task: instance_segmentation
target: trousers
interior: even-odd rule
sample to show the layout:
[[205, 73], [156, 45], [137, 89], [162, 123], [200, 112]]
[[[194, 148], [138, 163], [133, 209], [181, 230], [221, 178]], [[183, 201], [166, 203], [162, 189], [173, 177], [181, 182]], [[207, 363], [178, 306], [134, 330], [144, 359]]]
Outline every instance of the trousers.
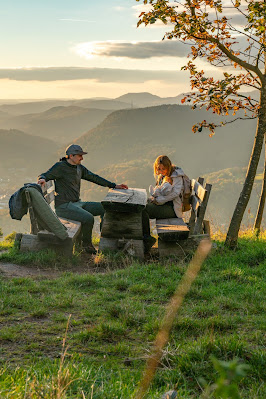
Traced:
[[62, 204], [56, 207], [55, 211], [58, 216], [64, 218], [73, 220], [81, 222], [81, 227], [82, 241], [84, 246], [91, 244], [92, 238], [92, 231], [94, 223], [94, 216], [100, 216], [100, 226], [101, 228], [103, 216], [105, 211], [101, 203], [97, 202], [88, 202], [78, 201], [76, 202], [70, 202]]
[[172, 201], [171, 201], [161, 205], [157, 205], [152, 203], [148, 203], [145, 208], [142, 212], [142, 222], [143, 234], [144, 238], [148, 236], [150, 236], [150, 224], [149, 220], [152, 219], [160, 219], [175, 218], [177, 217], [173, 208], [173, 204]]

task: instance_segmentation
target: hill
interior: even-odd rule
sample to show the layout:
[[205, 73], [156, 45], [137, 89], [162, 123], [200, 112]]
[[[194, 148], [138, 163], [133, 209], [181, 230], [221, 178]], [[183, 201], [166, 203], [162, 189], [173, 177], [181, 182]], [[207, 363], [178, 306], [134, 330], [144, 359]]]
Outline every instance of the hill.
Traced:
[[13, 168], [24, 168], [31, 169], [34, 164], [38, 164], [39, 165], [45, 163], [54, 157], [54, 154], [57, 150], [58, 146], [53, 141], [36, 136], [30, 135], [18, 130], [13, 129], [7, 130], [0, 129], [0, 140], [1, 144], [0, 149], [0, 169]]
[[58, 106], [43, 112], [10, 117], [8, 118], [2, 118], [0, 113], [0, 126], [6, 129], [10, 129], [10, 128], [23, 130], [25, 132], [30, 134], [47, 138], [50, 138], [59, 143], [67, 143], [82, 134], [83, 132], [96, 126], [112, 111], [108, 110], [94, 109], [90, 109], [74, 106]]
[[88, 100], [80, 100], [76, 102], [76, 105], [86, 108], [95, 108], [105, 110], [114, 110], [125, 109], [130, 108], [130, 104], [124, 102], [111, 99], [96, 100], [90, 99], [86, 99]]
[[181, 94], [177, 96], [173, 97], [165, 97], [167, 98], [157, 96], [147, 92], [142, 92], [144, 93], [128, 93], [117, 98], [117, 100], [122, 101], [124, 101], [132, 105], [133, 108], [140, 107], [144, 107], [160, 105], [167, 104], [181, 104], [181, 100], [185, 95], [186, 94]]
[[128, 103], [129, 104], [136, 105], [139, 107], [148, 106], [160, 103], [160, 101], [163, 99], [160, 97], [147, 92], [142, 92], [144, 93], [128, 93], [117, 98], [115, 99], [117, 100]]
[[[188, 174], [193, 176], [232, 167], [239, 167], [247, 165], [252, 146], [255, 129], [255, 122], [249, 120], [244, 123], [229, 124], [224, 128], [218, 129], [216, 135], [210, 138], [208, 132], [193, 134], [191, 128], [193, 124], [207, 118], [210, 114], [203, 110], [192, 111], [189, 106], [169, 105], [154, 107], [116, 111], [111, 114], [101, 123], [96, 128], [92, 129], [76, 140], [82, 146], [89, 152], [85, 160], [89, 158], [89, 165], [93, 165], [96, 170], [110, 164], [146, 159], [153, 160], [162, 153], [168, 153], [175, 163], [184, 167]], [[214, 121], [219, 121], [218, 117], [212, 117]]]
[[[255, 121], [248, 121], [230, 124], [219, 130], [211, 139], [207, 132], [192, 134], [191, 127], [194, 123], [209, 117], [209, 113], [203, 110], [192, 111], [189, 106], [169, 105], [147, 108], [120, 110], [111, 113], [97, 126], [75, 140], [88, 152], [83, 162], [90, 170], [118, 183], [126, 182], [129, 186], [146, 188], [154, 182], [152, 165], [156, 157], [163, 153], [169, 155], [173, 162], [182, 167], [191, 178], [196, 178], [201, 175], [206, 176], [207, 181], [214, 183], [208, 207], [209, 213], [208, 218], [214, 220], [216, 224], [227, 224], [231, 216], [243, 182], [252, 146], [255, 129]], [[0, 183], [0, 195], [6, 200], [10, 194], [22, 184], [28, 181], [35, 181], [38, 174], [47, 169], [63, 155], [67, 142], [60, 148], [51, 141], [16, 130], [0, 130], [1, 153], [0, 166], [2, 179]], [[41, 120], [53, 127], [53, 134], [62, 127], [62, 131], [69, 129], [65, 120], [70, 112], [72, 116], [69, 120], [70, 131], [78, 126], [79, 122], [90, 110], [72, 106], [54, 108], [41, 114]], [[82, 199], [100, 201], [106, 193], [106, 188], [99, 187], [87, 182], [82, 182]], [[257, 181], [245, 222], [250, 222], [256, 211], [260, 191], [261, 181]], [[32, 127], [35, 122], [40, 124], [40, 114], [22, 116]], [[77, 122], [70, 125], [75, 117]], [[219, 121], [217, 116], [212, 120]]]
[[0, 106], [0, 110], [11, 114], [12, 115], [20, 115], [32, 113], [38, 113], [43, 112], [53, 107], [71, 105], [73, 101], [71, 100], [38, 100], [40, 101], [21, 102], [13, 103], [9, 103], [3, 104]]
[[131, 108], [139, 108], [143, 107], [167, 104], [181, 104], [181, 100], [184, 96], [184, 94], [180, 94], [175, 97], [168, 97], [164, 98], [145, 92], [143, 93], [128, 93], [114, 99], [110, 98], [96, 98], [80, 99], [64, 100], [60, 99], [52, 100], [39, 100], [26, 102], [25, 100], [22, 102], [10, 102], [6, 101], [6, 103], [0, 104], [0, 112], [8, 113], [12, 115], [20, 115], [43, 112], [55, 107], [63, 107], [74, 106], [86, 108], [92, 108], [106, 110], [115, 110]]
[[129, 108], [130, 104], [115, 100], [111, 99], [83, 99], [81, 100], [50, 100], [30, 102], [20, 103], [16, 103], [4, 104], [0, 105], [0, 110], [14, 115], [20, 115], [32, 113], [38, 113], [46, 111], [51, 108], [55, 107], [64, 106], [77, 106], [85, 108], [95, 108], [105, 110], [113, 110]]
[[[230, 124], [218, 130], [214, 137], [210, 138], [207, 132], [192, 134], [191, 127], [193, 123], [207, 118], [207, 112], [203, 110], [193, 111], [188, 106], [169, 105], [154, 107], [116, 111], [111, 114], [99, 125], [76, 140], [88, 153], [84, 158], [84, 165], [103, 176], [118, 183], [124, 182], [133, 187], [147, 187], [154, 182], [152, 164], [157, 156], [161, 154], [168, 154], [174, 163], [182, 167], [191, 178], [196, 178], [202, 175], [209, 181], [214, 183], [208, 208], [209, 213], [208, 217], [215, 221], [216, 227], [220, 224], [227, 225], [229, 221], [243, 184], [246, 169], [252, 147], [255, 128], [255, 121], [247, 121], [243, 123]], [[84, 182], [82, 186], [82, 193], [84, 199], [99, 200], [104, 197], [107, 190]], [[245, 223], [250, 223], [256, 212], [259, 197], [261, 182], [257, 181], [249, 207], [251, 210], [246, 214]], [[223, 173], [224, 178], [216, 177]]]
[[[56, 153], [58, 149], [58, 145], [53, 141], [36, 136], [30, 135], [16, 129], [6, 130], [0, 129], [0, 207], [0, 211], [6, 209], [10, 195], [21, 187], [22, 187], [24, 183], [32, 182], [36, 182], [38, 175], [42, 172], [47, 169], [47, 165], [52, 165], [57, 158]], [[6, 213], [0, 214], [0, 219], [4, 219], [2, 224], [6, 226]], [[18, 231], [21, 226], [20, 227], [17, 222]], [[8, 219], [9, 223], [11, 222], [10, 217]], [[9, 229], [12, 229], [12, 222]]]

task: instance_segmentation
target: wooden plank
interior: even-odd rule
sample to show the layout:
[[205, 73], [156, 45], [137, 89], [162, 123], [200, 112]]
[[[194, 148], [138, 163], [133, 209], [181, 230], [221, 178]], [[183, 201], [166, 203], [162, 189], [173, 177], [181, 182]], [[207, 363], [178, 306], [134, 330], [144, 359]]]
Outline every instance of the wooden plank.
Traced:
[[161, 232], [167, 231], [171, 231], [176, 230], [176, 227], [184, 228], [187, 229], [187, 225], [186, 224], [183, 220], [182, 218], [171, 218], [167, 219], [157, 219], [156, 222], [157, 233], [159, 234]]
[[20, 243], [20, 251], [22, 252], [33, 251], [37, 251], [48, 248], [47, 247], [47, 243], [43, 242], [38, 239], [37, 235], [27, 234], [23, 234]]
[[32, 252], [39, 251], [45, 249], [51, 249], [63, 255], [68, 256], [72, 255], [73, 251], [73, 243], [71, 239], [66, 239], [68, 240], [61, 241], [61, 245], [58, 244], [55, 240], [51, 242], [50, 242], [47, 234], [47, 240], [43, 239], [41, 241], [37, 235], [27, 234], [23, 234], [21, 239], [20, 246], [20, 251], [22, 252], [26, 252], [30, 251]]
[[62, 240], [58, 238], [55, 234], [46, 230], [40, 230], [37, 234], [38, 239], [44, 241], [48, 242], [54, 245], [61, 245], [66, 242], [66, 241], [68, 238], [66, 240]]
[[195, 193], [195, 194], [200, 201], [202, 202], [204, 198], [206, 190], [204, 188], [200, 183], [193, 179], [194, 180], [192, 186]]
[[44, 195], [45, 200], [46, 200], [49, 205], [54, 201], [55, 197], [54, 191], [51, 191], [51, 192]]
[[[196, 201], [197, 197], [194, 196], [195, 199], [194, 200], [192, 196], [192, 204], [191, 215], [189, 221], [190, 236], [194, 234], [194, 232], [196, 220], [197, 215], [200, 207], [199, 206], [200, 204]], [[202, 187], [204, 183], [204, 178], [200, 177], [198, 178], [198, 182]], [[196, 180], [194, 179], [192, 179], [192, 186], [193, 190], [196, 182]]]
[[147, 194], [145, 189], [130, 188], [126, 190], [118, 189], [109, 189], [108, 193], [104, 199], [101, 203], [106, 211], [119, 212], [141, 212], [145, 208], [147, 201]]
[[47, 190], [52, 187], [54, 187], [53, 180], [50, 180], [47, 182], [46, 183]]
[[77, 237], [81, 230], [81, 222], [71, 220], [67, 219], [59, 218], [59, 219], [61, 222], [67, 229], [68, 235], [72, 240], [76, 238]]
[[50, 189], [50, 190], [54, 188], [53, 181], [54, 180], [51, 180], [47, 182], [40, 187], [42, 187], [42, 191], [44, 196], [48, 193], [49, 189]]
[[212, 186], [211, 184], [206, 184], [205, 188], [206, 190], [206, 192], [202, 203], [198, 211], [197, 219], [195, 225], [194, 232], [193, 232], [196, 236], [196, 234], [200, 234], [202, 230], [203, 221], [210, 194]]
[[199, 207], [201, 203], [201, 201], [194, 195], [192, 195], [191, 198], [191, 203], [192, 209], [195, 211], [193, 212], [197, 212], [197, 210]]
[[210, 222], [207, 220], [203, 220], [203, 231], [204, 233], [209, 235], [210, 237], [211, 235]]
[[195, 225], [196, 217], [196, 215], [197, 211], [193, 209], [193, 208], [192, 206], [191, 213], [191, 214], [188, 224], [190, 231], [190, 235], [193, 234]]
[[[81, 229], [81, 223], [76, 221], [72, 221], [65, 219], [59, 218], [59, 219], [63, 225], [67, 228], [68, 238], [74, 241]], [[37, 235], [40, 240], [44, 240], [48, 241], [53, 242], [53, 239], [56, 245], [59, 245], [66, 242], [66, 240], [62, 240], [58, 238], [55, 234], [46, 230], [42, 230], [37, 233]]]
[[54, 188], [54, 184], [53, 180], [51, 180], [47, 182], [42, 186], [42, 190], [44, 197], [49, 205], [50, 205], [53, 210], [54, 210], [54, 205], [55, 195]]
[[159, 237], [161, 240], [170, 241], [174, 241], [178, 239], [185, 239], [188, 237], [189, 233], [189, 229], [186, 223], [180, 218], [174, 218], [170, 219], [159, 219], [156, 221], [156, 225], [157, 233]]
[[186, 240], [178, 240], [174, 242], [170, 242], [161, 240], [159, 238], [158, 243], [158, 245], [159, 257], [172, 256], [176, 256], [180, 258], [180, 260], [182, 260], [188, 255], [192, 254], [197, 248], [201, 240], [206, 239], [210, 240], [209, 239], [209, 235], [205, 234], [201, 234], [203, 235], [192, 236], [190, 237]]
[[107, 211], [104, 216], [103, 224], [101, 234], [101, 236], [108, 238], [120, 238], [135, 239], [140, 240], [143, 238], [142, 221], [142, 214], [140, 213], [111, 212]]
[[136, 257], [140, 259], [144, 259], [144, 247], [143, 240], [125, 239], [123, 245], [120, 244], [122, 244], [121, 239], [115, 239], [111, 238], [101, 237], [99, 245], [99, 251], [105, 252], [110, 250], [117, 251], [121, 251], [127, 253], [128, 255]]
[[38, 224], [37, 219], [34, 212], [33, 208], [30, 194], [28, 190], [26, 188], [25, 193], [25, 194], [28, 205], [29, 212], [31, 225], [30, 233], [33, 234], [38, 234], [36, 233], [40, 230]]
[[204, 182], [204, 178], [200, 177], [199, 176], [198, 181], [203, 187]]

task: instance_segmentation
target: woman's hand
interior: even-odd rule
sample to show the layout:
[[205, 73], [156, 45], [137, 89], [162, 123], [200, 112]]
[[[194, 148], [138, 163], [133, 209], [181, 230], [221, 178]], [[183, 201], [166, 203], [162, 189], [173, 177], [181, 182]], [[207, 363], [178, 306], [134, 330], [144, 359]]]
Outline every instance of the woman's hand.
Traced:
[[148, 203], [152, 203], [158, 205], [157, 200], [156, 202], [156, 197], [155, 199], [152, 195], [151, 197], [149, 197], [147, 201]]

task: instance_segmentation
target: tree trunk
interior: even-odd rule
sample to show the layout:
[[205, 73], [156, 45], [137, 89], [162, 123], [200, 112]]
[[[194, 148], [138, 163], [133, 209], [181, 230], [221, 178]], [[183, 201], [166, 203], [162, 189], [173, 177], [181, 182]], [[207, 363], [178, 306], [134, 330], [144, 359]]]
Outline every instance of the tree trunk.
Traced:
[[262, 188], [259, 205], [255, 221], [254, 226], [254, 230], [257, 236], [259, 236], [261, 227], [262, 218], [265, 204], [266, 192], [266, 134], [264, 138], [265, 152], [264, 170], [264, 174]]
[[251, 155], [243, 188], [234, 211], [229, 227], [225, 243], [228, 247], [233, 249], [236, 247], [241, 223], [243, 218], [243, 216], [250, 198], [254, 182], [262, 148], [266, 129], [266, 88], [264, 83], [261, 89], [260, 108], [258, 114], [258, 120], [256, 134], [252, 151]]

